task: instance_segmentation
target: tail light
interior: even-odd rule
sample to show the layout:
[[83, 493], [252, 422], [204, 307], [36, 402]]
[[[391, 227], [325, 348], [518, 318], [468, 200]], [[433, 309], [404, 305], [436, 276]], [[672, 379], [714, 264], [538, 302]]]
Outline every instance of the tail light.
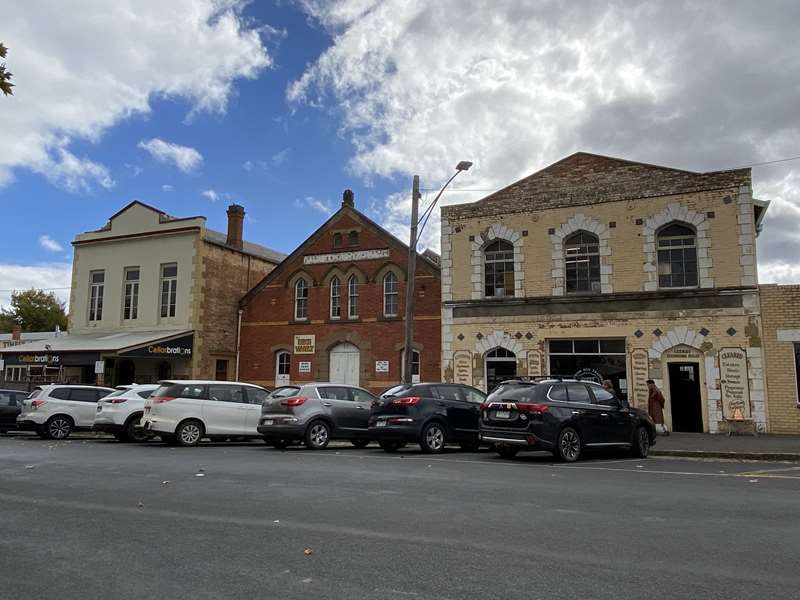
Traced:
[[293, 407], [302, 405], [308, 400], [304, 397], [291, 397], [285, 399], [281, 401], [281, 405], [286, 406]]
[[104, 400], [104, 402], [111, 404], [120, 404], [125, 402], [128, 400], [125, 398], [111, 398], [113, 399]]
[[482, 412], [486, 410], [489, 406], [489, 403], [485, 401], [480, 404], [480, 411]]
[[45, 400], [39, 399], [31, 401], [31, 406], [33, 410], [36, 410], [45, 404]]
[[546, 412], [549, 410], [549, 406], [547, 404], [535, 403], [517, 403], [517, 411], [522, 412], [536, 414], [541, 414]]
[[177, 398], [176, 397], [164, 396], [154, 396], [150, 398], [152, 400], [153, 404], [158, 404], [168, 402], [173, 400]]
[[422, 397], [404, 397], [402, 398], [396, 398], [391, 401], [391, 405], [408, 406], [414, 406], [418, 404]]

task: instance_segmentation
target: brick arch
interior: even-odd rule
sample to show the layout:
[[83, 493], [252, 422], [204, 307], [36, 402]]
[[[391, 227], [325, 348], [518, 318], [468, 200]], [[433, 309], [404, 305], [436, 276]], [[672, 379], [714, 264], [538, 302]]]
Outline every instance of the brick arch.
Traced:
[[685, 345], [690, 346], [702, 352], [702, 345], [709, 340], [700, 333], [683, 326], [678, 326], [664, 333], [655, 340], [648, 351], [650, 358], [657, 359], [661, 357], [662, 353], [680, 345]]
[[505, 332], [500, 331], [496, 331], [491, 334], [477, 341], [475, 345], [475, 350], [479, 355], [483, 356], [488, 352], [494, 349], [501, 347], [512, 352], [516, 355], [518, 360], [523, 357], [524, 352], [523, 347], [520, 341], [509, 335]]
[[483, 283], [484, 279], [484, 266], [483, 253], [485, 248], [491, 243], [497, 240], [503, 240], [512, 244], [514, 249], [514, 297], [524, 297], [524, 273], [522, 264], [524, 260], [522, 233], [511, 229], [503, 224], [497, 223], [487, 228], [471, 242], [472, 288], [472, 299], [480, 299], [484, 297]]
[[299, 269], [294, 272], [286, 280], [286, 287], [291, 290], [294, 290], [294, 286], [300, 278], [305, 278], [311, 288], [319, 284], [318, 283], [311, 274], [307, 271], [303, 269]]
[[609, 244], [610, 232], [609, 227], [593, 218], [581, 213], [577, 213], [557, 228], [550, 236], [552, 244], [552, 278], [553, 282], [552, 295], [557, 296], [562, 296], [566, 294], [564, 240], [571, 235], [579, 231], [585, 231], [597, 236], [599, 241], [601, 289], [601, 293], [613, 293], [613, 287], [611, 283], [612, 265], [608, 263], [611, 253]]
[[656, 235], [667, 224], [674, 222], [687, 225], [696, 230], [698, 278], [698, 288], [714, 288], [714, 281], [711, 277], [712, 260], [709, 253], [710, 248], [709, 225], [705, 213], [695, 211], [679, 203], [670, 203], [666, 208], [646, 219], [642, 230], [645, 258], [643, 265], [645, 276], [644, 291], [656, 291], [658, 287]]

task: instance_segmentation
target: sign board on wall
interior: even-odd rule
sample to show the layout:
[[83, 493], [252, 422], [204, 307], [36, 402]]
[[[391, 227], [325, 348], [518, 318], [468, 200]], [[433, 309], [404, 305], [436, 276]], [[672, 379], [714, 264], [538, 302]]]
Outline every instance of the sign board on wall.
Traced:
[[303, 261], [305, 265], [334, 263], [349, 262], [381, 259], [390, 257], [390, 253], [388, 248], [384, 249], [380, 249], [342, 252], [326, 254], [309, 255], [303, 256]]
[[308, 335], [294, 335], [294, 354], [315, 354], [315, 334], [310, 334]]
[[164, 358], [191, 357], [193, 348], [193, 333], [187, 335], [165, 341], [159, 341], [155, 342], [128, 350], [122, 350], [118, 352], [119, 356], [132, 357], [153, 357]]
[[300, 373], [310, 373], [311, 371], [311, 362], [309, 361], [300, 361], [298, 364], [298, 369]]
[[94, 372], [96, 375], [100, 375], [104, 374], [105, 366], [105, 361], [103, 360], [97, 360], [99, 361], [95, 361], [94, 368]]
[[454, 379], [455, 383], [458, 383], [471, 386], [473, 382], [472, 373], [472, 355], [470, 351], [458, 351], [454, 353], [453, 360]]
[[735, 420], [751, 419], [749, 387], [746, 351], [741, 348], [722, 348], [719, 352], [720, 386], [723, 415], [724, 419]]
[[389, 373], [389, 360], [377, 360], [375, 363], [375, 369], [376, 373]]
[[631, 372], [629, 377], [632, 390], [628, 392], [630, 399], [632, 391], [632, 405], [636, 407], [647, 409], [649, 392], [647, 386], [649, 360], [649, 356], [647, 350], [641, 349], [634, 349], [631, 353], [630, 358]]

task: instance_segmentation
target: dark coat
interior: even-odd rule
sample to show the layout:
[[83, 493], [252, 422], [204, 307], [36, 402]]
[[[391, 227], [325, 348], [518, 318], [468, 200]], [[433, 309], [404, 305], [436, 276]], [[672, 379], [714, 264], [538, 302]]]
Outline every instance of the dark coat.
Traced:
[[664, 424], [664, 415], [663, 411], [665, 404], [665, 399], [661, 391], [656, 388], [649, 391], [648, 404], [648, 411], [655, 424], [662, 425]]

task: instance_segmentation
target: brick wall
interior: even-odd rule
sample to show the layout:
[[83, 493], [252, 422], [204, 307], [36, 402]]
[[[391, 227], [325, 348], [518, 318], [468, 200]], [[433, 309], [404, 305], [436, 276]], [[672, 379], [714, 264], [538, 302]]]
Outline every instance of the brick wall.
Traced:
[[775, 285], [762, 285], [760, 289], [763, 329], [763, 341], [765, 352], [766, 381], [768, 393], [768, 410], [770, 431], [776, 433], [800, 433], [800, 407], [798, 407], [798, 395], [793, 344], [800, 341], [800, 285], [779, 286]]

